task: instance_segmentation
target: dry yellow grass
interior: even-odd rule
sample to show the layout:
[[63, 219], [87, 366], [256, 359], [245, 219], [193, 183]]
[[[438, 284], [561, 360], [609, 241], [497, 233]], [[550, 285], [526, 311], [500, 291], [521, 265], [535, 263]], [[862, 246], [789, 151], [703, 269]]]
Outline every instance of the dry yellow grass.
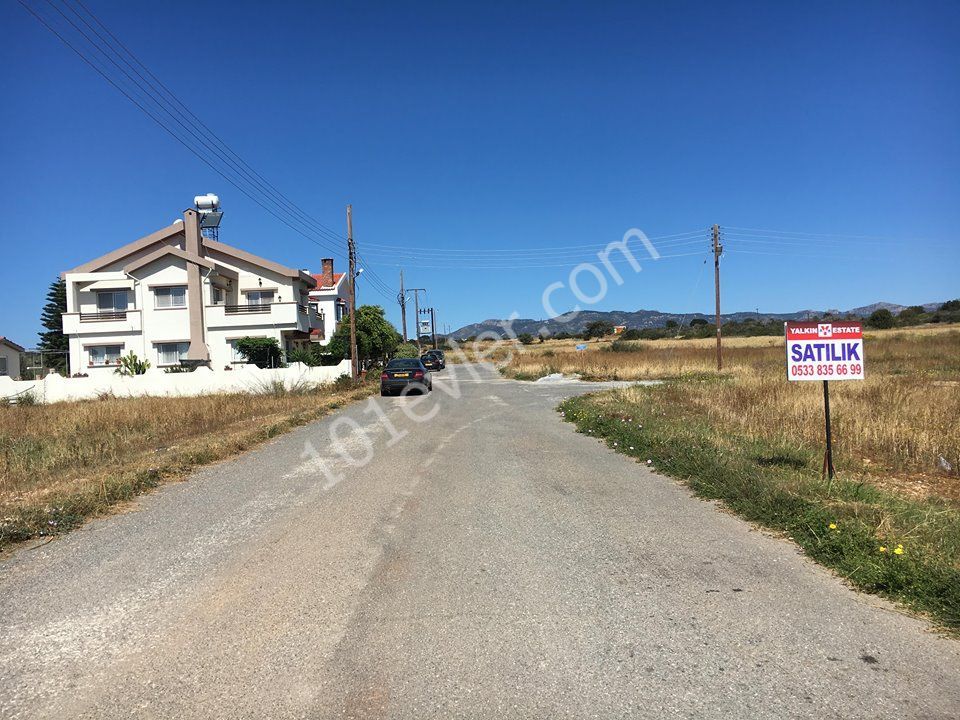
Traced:
[[290, 428], [321, 416], [334, 408], [371, 393], [378, 385], [372, 382], [351, 390], [337, 391], [329, 386], [303, 393], [267, 393], [260, 395], [216, 395], [188, 398], [154, 398], [122, 399], [14, 407], [0, 406], [0, 544], [65, 529], [165, 480], [176, 479], [196, 466], [231, 456]]
[[[960, 345], [960, 331], [955, 327], [929, 327], [914, 329], [868, 333], [865, 347], [867, 379], [861, 382], [835, 382], [831, 384], [832, 412], [838, 463], [848, 471], [860, 474], [877, 484], [913, 495], [934, 494], [960, 500]], [[715, 372], [715, 340], [663, 340], [630, 342], [633, 351], [611, 352], [608, 342], [591, 342], [587, 351], [575, 352], [573, 341], [539, 343], [514, 354], [503, 370], [508, 377], [531, 378], [555, 372], [578, 373], [589, 379], [615, 379], [686, 378], [669, 389], [669, 400], [741, 435], [780, 442], [813, 445], [823, 442], [823, 412], [821, 383], [795, 383], [786, 381], [783, 338], [757, 337], [724, 340], [724, 372]], [[941, 456], [954, 468], [949, 472], [942, 469]]]

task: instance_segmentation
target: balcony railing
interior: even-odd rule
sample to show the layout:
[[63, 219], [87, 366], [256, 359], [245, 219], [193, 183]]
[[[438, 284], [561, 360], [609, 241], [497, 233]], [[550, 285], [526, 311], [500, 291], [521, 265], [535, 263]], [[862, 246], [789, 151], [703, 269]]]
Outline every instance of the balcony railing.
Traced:
[[265, 303], [261, 304], [248, 304], [224, 305], [225, 313], [229, 315], [234, 314], [271, 313], [271, 303]]
[[80, 322], [114, 321], [125, 320], [127, 317], [127, 311], [101, 311], [89, 313], [80, 312]]

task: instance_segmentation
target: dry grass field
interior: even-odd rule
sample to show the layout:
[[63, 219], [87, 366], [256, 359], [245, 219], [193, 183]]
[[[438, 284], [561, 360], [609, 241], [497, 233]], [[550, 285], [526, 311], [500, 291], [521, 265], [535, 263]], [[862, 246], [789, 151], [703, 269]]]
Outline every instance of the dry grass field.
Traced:
[[157, 398], [117, 399], [31, 406], [0, 406], [0, 547], [10, 542], [62, 532], [164, 481], [180, 478], [192, 468], [239, 453], [290, 428], [320, 417], [333, 409], [372, 392], [378, 385], [371, 382], [358, 388], [339, 391], [329, 385], [309, 392], [281, 392], [258, 395], [215, 395], [187, 398]]
[[[914, 495], [937, 494], [960, 501], [960, 330], [956, 326], [921, 328], [867, 333], [865, 344], [867, 379], [861, 382], [831, 382], [832, 413], [838, 465], [847, 471], [869, 476], [873, 481]], [[716, 373], [714, 340], [662, 340], [619, 343], [620, 351], [612, 350], [609, 342], [590, 342], [588, 351], [576, 352], [573, 341], [537, 343], [516, 352], [502, 370], [509, 378], [530, 379], [557, 372], [576, 373], [588, 379], [684, 379], [670, 386], [670, 402], [694, 411], [722, 427], [754, 437], [795, 444], [818, 444], [823, 438], [823, 408], [820, 382], [800, 383], [786, 381], [783, 337], [730, 338], [724, 342], [724, 371]], [[954, 469], [945, 472], [941, 457]]]

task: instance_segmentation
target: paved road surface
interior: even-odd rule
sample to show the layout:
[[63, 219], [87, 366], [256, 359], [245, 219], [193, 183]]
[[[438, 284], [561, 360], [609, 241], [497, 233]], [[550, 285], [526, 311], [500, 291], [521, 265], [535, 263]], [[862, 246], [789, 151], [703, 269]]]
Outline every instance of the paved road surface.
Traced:
[[[273, 441], [248, 455], [214, 466], [142, 499], [136, 511], [97, 521], [72, 534], [0, 562], [0, 717], [7, 718], [774, 718], [960, 718], [960, 643], [940, 637], [876, 599], [855, 594], [784, 542], [767, 536], [562, 423], [554, 409], [560, 398], [591, 389], [583, 384], [544, 385], [507, 382], [485, 367], [451, 367], [415, 412], [438, 414], [422, 424], [404, 415], [411, 399], [375, 399]], [[341, 457], [329, 464], [339, 481], [323, 471], [332, 423], [356, 458], [373, 449], [367, 465], [351, 468]], [[441, 392], [460, 376], [458, 400]], [[337, 418], [353, 418], [363, 431], [352, 430]]]

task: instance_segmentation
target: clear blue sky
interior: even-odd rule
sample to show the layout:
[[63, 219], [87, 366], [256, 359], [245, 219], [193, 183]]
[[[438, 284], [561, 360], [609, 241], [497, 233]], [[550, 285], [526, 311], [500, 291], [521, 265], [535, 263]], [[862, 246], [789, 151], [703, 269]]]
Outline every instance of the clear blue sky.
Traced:
[[[618, 239], [633, 226], [653, 237], [721, 225], [831, 235], [807, 244], [801, 234], [772, 241], [727, 229], [723, 310], [845, 308], [880, 300], [911, 304], [960, 296], [960, 3], [883, 2], [729, 3], [258, 3], [136, 3], [83, 0], [127, 46], [239, 154], [312, 216], [343, 233], [345, 203], [354, 204], [356, 238], [370, 269], [393, 285], [401, 263], [409, 286], [425, 286], [443, 324], [459, 325], [511, 313], [541, 317], [540, 294], [551, 281], [567, 282], [568, 267], [510, 268], [493, 250], [590, 246]], [[0, 25], [6, 30], [0, 52], [0, 208], [3, 218], [0, 283], [8, 292], [0, 333], [32, 346], [47, 285], [57, 273], [167, 224], [201, 192], [219, 192], [225, 211], [222, 240], [287, 264], [318, 269], [325, 251], [278, 222], [173, 140], [14, 2], [0, 4]], [[696, 284], [705, 253], [648, 263], [594, 308], [706, 311], [712, 307], [712, 281], [707, 269]], [[402, 258], [374, 245], [437, 248], [436, 260]], [[395, 321], [399, 308], [372, 292], [361, 277], [362, 300], [385, 303]], [[521, 264], [554, 264], [557, 256], [527, 253]], [[701, 244], [675, 245], [675, 252], [707, 249], [706, 231]], [[454, 263], [452, 250], [488, 253]], [[60, 19], [43, 0], [28, 1], [48, 17]], [[553, 302], [562, 310], [575, 301], [558, 291]], [[883, 236], [873, 243], [833, 235]]]

